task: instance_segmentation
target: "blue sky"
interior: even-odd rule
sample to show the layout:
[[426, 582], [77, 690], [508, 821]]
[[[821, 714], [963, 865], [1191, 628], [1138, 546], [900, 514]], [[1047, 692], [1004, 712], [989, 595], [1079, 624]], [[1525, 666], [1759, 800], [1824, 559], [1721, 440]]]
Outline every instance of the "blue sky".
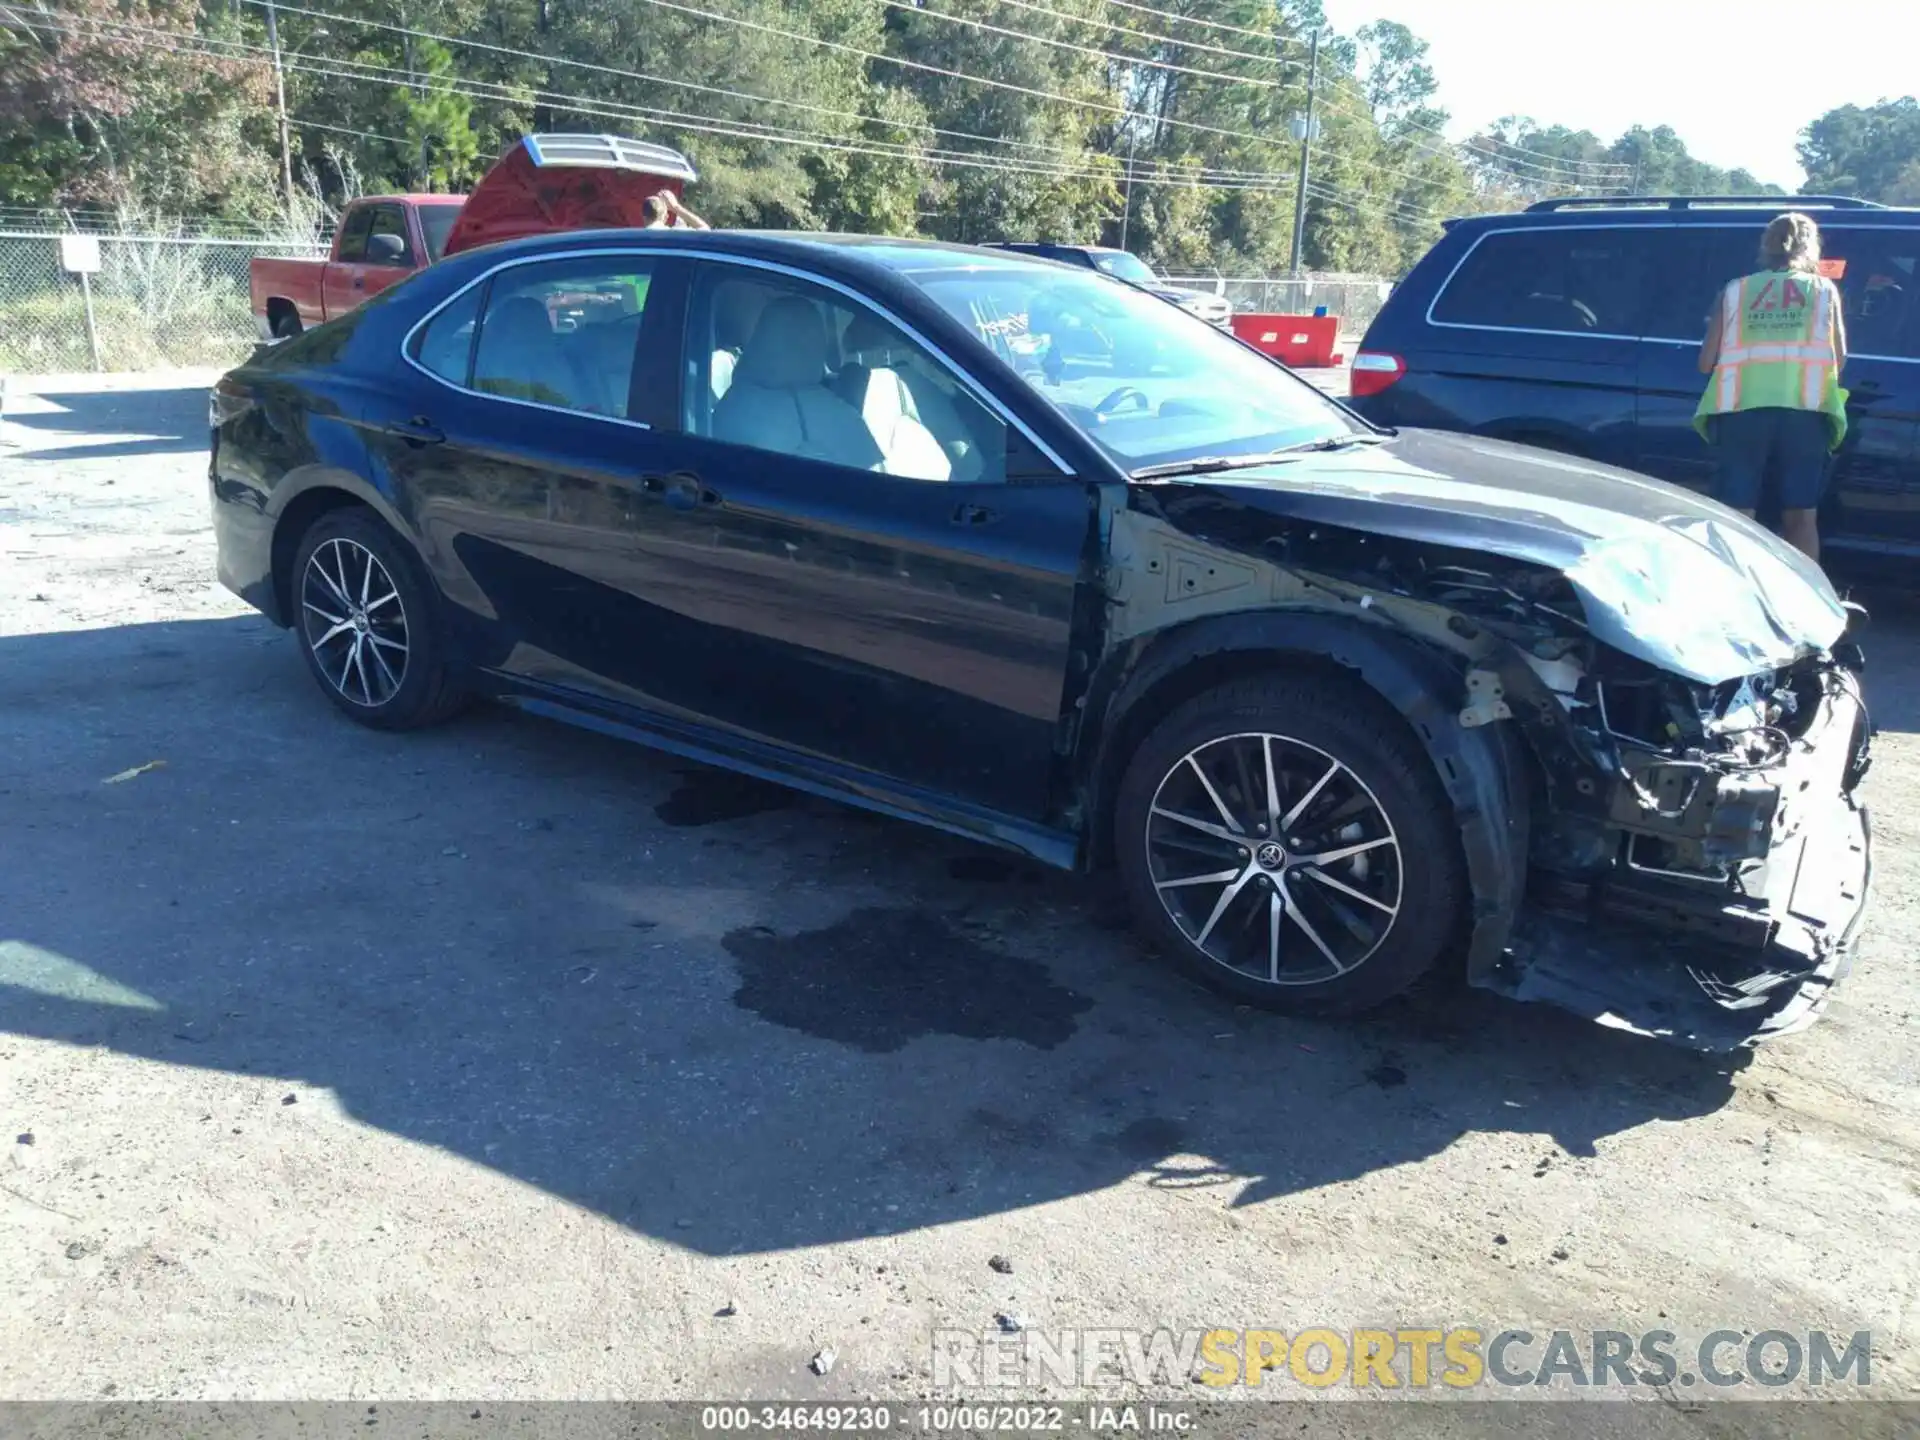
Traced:
[[[1460, 138], [1505, 113], [1591, 130], [1609, 142], [1632, 124], [1671, 124], [1697, 158], [1727, 168], [1744, 166], [1761, 178], [1795, 190], [1804, 180], [1794, 149], [1799, 128], [1831, 107], [1920, 93], [1920, 0], [1852, 0], [1842, 5], [1788, 5], [1772, 0], [1616, 0], [1604, 5], [1575, 5], [1569, 0], [1322, 0], [1331, 23], [1346, 35], [1381, 15], [1402, 22], [1431, 43], [1441, 103], [1452, 111]], [[1782, 63], [1755, 66], [1756, 54], [1771, 54]], [[1759, 90], [1755, 75], [1770, 76], [1774, 91]]]

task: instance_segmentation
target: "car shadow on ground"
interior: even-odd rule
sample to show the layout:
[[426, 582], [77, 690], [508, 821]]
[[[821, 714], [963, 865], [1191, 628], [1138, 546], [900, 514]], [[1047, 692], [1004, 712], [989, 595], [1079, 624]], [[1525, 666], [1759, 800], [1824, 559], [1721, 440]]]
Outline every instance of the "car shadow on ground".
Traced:
[[[73, 460], [123, 458], [204, 451], [208, 444], [208, 389], [204, 386], [178, 388], [40, 392], [10, 402], [5, 413], [0, 458]], [[100, 435], [126, 437], [85, 443], [80, 437]]]
[[424, 735], [362, 731], [325, 706], [283, 633], [252, 617], [0, 640], [0, 803], [0, 1030], [165, 1062], [328, 1087], [357, 1121], [457, 1154], [674, 1243], [716, 1255], [846, 1240], [997, 1213], [1142, 1177], [1155, 1186], [1225, 1186], [1241, 1206], [1427, 1158], [1476, 1130], [1539, 1136], [1539, 1165], [1653, 1120], [1695, 1117], [1725, 1104], [1743, 1058], [1702, 1057], [1477, 993], [1436, 990], [1356, 1022], [1297, 1022], [1234, 1007], [1139, 952], [1104, 887], [916, 828], [758, 785], [491, 707]]

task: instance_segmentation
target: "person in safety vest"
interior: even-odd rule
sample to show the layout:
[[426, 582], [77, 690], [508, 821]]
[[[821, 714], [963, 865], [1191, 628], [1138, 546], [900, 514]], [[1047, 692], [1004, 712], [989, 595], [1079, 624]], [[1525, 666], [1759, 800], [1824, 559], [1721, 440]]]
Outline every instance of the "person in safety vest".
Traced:
[[1820, 273], [1820, 237], [1813, 219], [1798, 212], [1779, 215], [1766, 228], [1759, 256], [1760, 271], [1730, 282], [1718, 297], [1699, 356], [1699, 370], [1712, 376], [1696, 411], [1695, 427], [1719, 452], [1715, 498], [1752, 516], [1769, 473], [1777, 482], [1784, 538], [1809, 556], [1818, 559], [1817, 514], [1828, 471], [1828, 459], [1847, 433], [1846, 396], [1838, 381], [1847, 357], [1842, 298], [1835, 284]]

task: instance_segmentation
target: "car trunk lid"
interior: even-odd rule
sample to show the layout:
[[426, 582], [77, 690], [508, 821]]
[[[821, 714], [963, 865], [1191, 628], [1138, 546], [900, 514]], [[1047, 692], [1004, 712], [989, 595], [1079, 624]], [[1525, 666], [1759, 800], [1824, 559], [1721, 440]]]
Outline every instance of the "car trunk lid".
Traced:
[[646, 199], [664, 189], [678, 195], [697, 175], [684, 155], [668, 147], [612, 135], [560, 134], [527, 136], [504, 153], [468, 197], [447, 238], [443, 253], [449, 255], [499, 241], [566, 230], [637, 227], [643, 223], [641, 212]]

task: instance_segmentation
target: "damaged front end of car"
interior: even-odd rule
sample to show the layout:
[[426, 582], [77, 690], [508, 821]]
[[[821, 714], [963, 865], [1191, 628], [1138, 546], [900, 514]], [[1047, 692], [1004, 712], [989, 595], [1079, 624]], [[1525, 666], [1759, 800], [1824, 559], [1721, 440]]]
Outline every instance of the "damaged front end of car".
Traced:
[[[1338, 488], [1214, 484], [1138, 486], [1128, 507], [1110, 517], [1109, 645], [1146, 647], [1189, 618], [1214, 616], [1211, 645], [1292, 647], [1292, 642], [1236, 638], [1252, 615], [1334, 621], [1344, 639], [1320, 648], [1392, 699], [1423, 739], [1455, 804], [1475, 902], [1465, 949], [1468, 980], [1516, 999], [1545, 1001], [1615, 1027], [1710, 1051], [1741, 1047], [1809, 1025], [1847, 968], [1870, 873], [1867, 816], [1855, 793], [1867, 767], [1870, 733], [1851, 619], [1826, 589], [1772, 577], [1752, 535], [1695, 514], [1652, 536], [1642, 527], [1546, 543], [1503, 518], [1477, 526], [1340, 495]], [[1403, 654], [1425, 666], [1418, 702], [1366, 672], [1370, 654]]]

